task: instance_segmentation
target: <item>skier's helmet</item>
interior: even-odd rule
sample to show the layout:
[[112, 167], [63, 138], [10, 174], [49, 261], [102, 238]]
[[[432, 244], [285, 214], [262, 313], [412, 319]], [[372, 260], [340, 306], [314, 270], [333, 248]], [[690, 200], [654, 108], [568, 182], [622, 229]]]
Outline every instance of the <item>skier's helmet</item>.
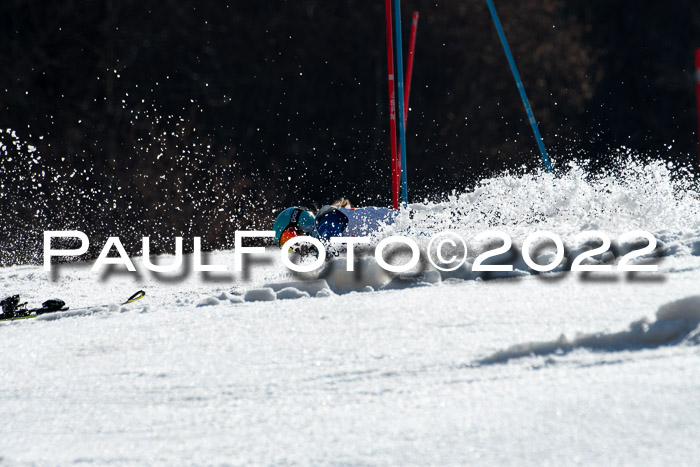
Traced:
[[313, 214], [304, 208], [298, 207], [291, 207], [282, 211], [277, 217], [274, 223], [273, 228], [275, 235], [275, 241], [277, 245], [281, 247], [285, 242], [294, 237], [300, 235], [307, 235], [312, 231], [315, 219]]

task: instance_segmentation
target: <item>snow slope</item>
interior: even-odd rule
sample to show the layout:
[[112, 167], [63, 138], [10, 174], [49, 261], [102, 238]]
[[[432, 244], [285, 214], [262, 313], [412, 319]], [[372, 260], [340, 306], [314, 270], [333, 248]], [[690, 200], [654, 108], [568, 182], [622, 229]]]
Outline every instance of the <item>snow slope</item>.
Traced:
[[[575, 256], [574, 235], [581, 230], [603, 229], [613, 237], [640, 227], [653, 233], [660, 243], [653, 257], [660, 273], [558, 273], [534, 275], [520, 262], [510, 277], [501, 278], [473, 273], [467, 268], [442, 274], [425, 265], [415, 274], [396, 278], [382, 272], [371, 257], [361, 258], [359, 275], [345, 274], [343, 257], [330, 262], [325, 271], [302, 278], [285, 271], [275, 250], [253, 263], [244, 274], [185, 274], [169, 277], [140, 269], [137, 277], [113, 270], [95, 274], [86, 263], [61, 265], [54, 279], [34, 265], [0, 269], [0, 296], [19, 292], [33, 304], [55, 295], [73, 305], [112, 304], [75, 316], [0, 324], [0, 421], [0, 464], [258, 464], [281, 463], [326, 464], [646, 464], [694, 464], [699, 456], [700, 406], [697, 402], [700, 380], [700, 201], [689, 187], [671, 177], [667, 166], [652, 164], [632, 167], [621, 175], [594, 179], [577, 167], [555, 181], [544, 175], [498, 177], [444, 202], [414, 205], [413, 219], [403, 218], [384, 233], [410, 234], [424, 247], [430, 235], [447, 228], [468, 237], [494, 227], [508, 232], [518, 246], [529, 232], [545, 228], [559, 233]], [[142, 287], [149, 295], [130, 306], [114, 305]], [[231, 251], [209, 254], [209, 262], [232, 266]], [[470, 262], [482, 245], [470, 245]], [[614, 264], [619, 258], [599, 258]]]

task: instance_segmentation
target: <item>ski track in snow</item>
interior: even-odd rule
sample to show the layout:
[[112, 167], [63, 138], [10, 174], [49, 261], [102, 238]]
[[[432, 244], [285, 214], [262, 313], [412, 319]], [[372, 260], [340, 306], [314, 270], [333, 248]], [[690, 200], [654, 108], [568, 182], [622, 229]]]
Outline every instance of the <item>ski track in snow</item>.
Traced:
[[479, 361], [482, 363], [497, 363], [504, 362], [510, 359], [534, 355], [544, 355], [568, 352], [580, 348], [584, 348], [594, 350], [613, 351], [653, 348], [663, 345], [676, 343], [690, 345], [700, 345], [700, 294], [669, 303], [661, 307], [658, 312], [655, 321], [645, 317], [630, 324], [628, 330], [612, 333], [577, 334], [573, 339], [563, 335], [556, 340], [541, 342], [534, 342], [515, 345], [505, 350], [497, 352]]
[[[536, 276], [520, 261], [513, 273], [484, 276], [465, 268], [446, 274], [421, 265], [414, 273], [395, 277], [382, 271], [371, 256], [357, 259], [358, 274], [346, 273], [344, 257], [334, 259], [319, 274], [293, 275], [282, 267], [277, 250], [271, 250], [244, 274], [188, 274], [172, 277], [146, 272], [136, 257], [137, 277], [112, 270], [93, 275], [89, 263], [64, 264], [56, 268], [56, 281], [36, 265], [0, 269], [0, 296], [21, 293], [32, 305], [56, 295], [73, 308], [90, 305], [89, 310], [0, 324], [0, 395], [0, 463], [4, 465], [63, 464], [71, 463], [133, 465], [280, 463], [327, 464], [574, 464], [688, 464], [700, 456], [696, 435], [700, 430], [697, 390], [700, 385], [700, 200], [672, 180], [665, 165], [632, 166], [624, 176], [589, 180], [577, 166], [555, 182], [545, 174], [488, 179], [477, 189], [440, 203], [414, 205], [413, 220], [405, 216], [384, 232], [413, 236], [425, 248], [429, 235], [448, 228], [468, 238], [493, 227], [508, 232], [517, 246], [533, 230], [548, 229], [560, 234], [574, 257], [578, 247], [572, 239], [581, 230], [600, 229], [614, 237], [628, 230], [647, 229], [660, 241], [654, 256], [659, 274], [582, 274], [563, 271]], [[210, 253], [208, 262], [232, 266], [231, 251]], [[140, 288], [147, 291], [146, 298], [127, 306], [115, 305]], [[469, 244], [471, 261], [485, 246]], [[618, 257], [598, 258], [615, 265]]]

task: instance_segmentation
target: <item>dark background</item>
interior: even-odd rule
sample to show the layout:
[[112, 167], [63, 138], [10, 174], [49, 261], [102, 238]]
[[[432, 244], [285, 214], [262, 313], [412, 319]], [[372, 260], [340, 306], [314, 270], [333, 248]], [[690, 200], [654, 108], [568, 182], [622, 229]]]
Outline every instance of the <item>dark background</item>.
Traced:
[[[3, 0], [0, 4], [0, 264], [41, 260], [41, 233], [48, 229], [77, 229], [86, 232], [99, 249], [107, 236], [118, 235], [132, 252], [139, 250], [141, 236], [151, 236], [154, 252], [170, 249], [176, 236], [202, 235], [206, 248], [229, 248], [236, 228], [269, 227], [277, 210], [293, 204], [320, 205], [344, 195], [357, 204], [390, 205], [385, 27], [384, 1], [272, 0], [263, 1], [125, 0], [40, 2], [28, 0]], [[698, 159], [693, 54], [700, 41], [700, 1], [646, 2], [623, 0], [501, 0], [495, 1], [546, 145], [559, 171], [572, 159], [590, 159], [594, 171], [621, 157], [659, 157], [687, 166]], [[541, 159], [484, 0], [403, 1], [404, 53], [408, 45], [411, 11], [421, 12], [407, 133], [409, 200], [437, 199], [453, 189], [463, 191], [480, 179], [498, 172], [541, 169]]]

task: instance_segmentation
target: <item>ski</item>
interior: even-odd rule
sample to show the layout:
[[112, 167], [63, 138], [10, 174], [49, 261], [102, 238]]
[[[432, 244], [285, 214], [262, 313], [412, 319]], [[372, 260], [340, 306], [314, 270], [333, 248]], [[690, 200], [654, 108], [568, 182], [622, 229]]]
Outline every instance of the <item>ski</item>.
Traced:
[[[27, 309], [27, 302], [20, 303], [20, 295], [13, 295], [1, 301], [2, 311], [0, 314], [0, 322], [4, 322], [28, 319], [37, 319], [50, 320], [64, 317], [88, 314], [105, 309], [109, 309], [112, 305], [95, 305], [71, 309], [65, 306], [65, 301], [58, 299], [51, 299], [42, 303], [42, 308]], [[145, 291], [141, 290], [130, 296], [127, 300], [118, 305], [123, 306], [139, 300], [146, 295]]]

